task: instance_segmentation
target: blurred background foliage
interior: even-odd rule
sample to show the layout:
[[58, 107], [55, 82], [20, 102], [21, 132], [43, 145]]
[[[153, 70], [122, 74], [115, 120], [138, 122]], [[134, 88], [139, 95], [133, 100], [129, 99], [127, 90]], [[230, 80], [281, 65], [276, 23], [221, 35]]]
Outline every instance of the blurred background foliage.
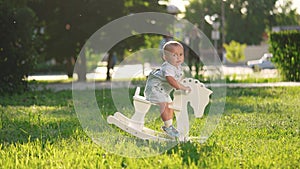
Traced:
[[205, 0], [193, 0], [188, 8], [186, 14], [186, 18], [191, 22], [199, 25], [199, 27], [206, 35], [210, 35], [212, 28], [204, 19], [206, 15], [210, 16], [217, 15], [216, 20], [221, 22], [222, 16], [221, 10], [223, 5], [225, 21], [225, 29], [226, 39], [225, 43], [229, 43], [230, 41], [234, 40], [240, 43], [244, 43], [248, 45], [255, 45], [260, 44], [263, 39], [263, 33], [271, 31], [273, 26], [298, 25], [300, 21], [299, 14], [297, 14], [296, 9], [292, 9], [292, 1], [290, 0], [283, 1], [283, 3], [279, 3], [279, 1], [275, 0]]
[[[0, 44], [0, 65], [1, 69], [0, 84], [1, 91], [13, 91], [20, 88], [26, 87], [25, 77], [34, 73], [63, 72], [72, 77], [75, 62], [80, 50], [88, 38], [101, 27], [113, 20], [126, 15], [142, 12], [167, 12], [165, 5], [159, 5], [159, 0], [64, 0], [0, 0], [0, 29], [1, 33]], [[186, 7], [185, 18], [192, 23], [197, 25], [206, 35], [210, 35], [212, 28], [204, 19], [206, 15], [218, 14], [217, 20], [221, 20], [221, 9], [223, 6], [225, 19], [225, 44], [233, 40], [247, 45], [258, 44], [263, 40], [264, 34], [271, 31], [273, 26], [288, 25], [299, 25], [299, 15], [295, 10], [291, 8], [291, 0], [283, 1], [279, 3], [275, 0], [197, 0], [189, 0], [190, 4]], [[159, 35], [137, 35], [126, 39], [115, 45], [112, 50], [117, 51], [119, 60], [139, 49], [152, 47], [157, 48], [162, 37]], [[221, 41], [218, 46], [222, 46]]]
[[37, 59], [39, 56], [37, 51], [41, 44], [38, 34], [34, 31], [37, 21], [36, 16], [33, 10], [26, 5], [26, 1], [12, 1], [0, 0], [0, 32], [1, 30], [0, 39], [0, 69], [1, 67], [0, 76], [0, 93], [5, 92], [12, 92], [18, 87], [20, 91], [26, 88], [27, 83], [21, 79], [25, 78], [23, 77], [33, 71], [33, 66], [37, 63]]

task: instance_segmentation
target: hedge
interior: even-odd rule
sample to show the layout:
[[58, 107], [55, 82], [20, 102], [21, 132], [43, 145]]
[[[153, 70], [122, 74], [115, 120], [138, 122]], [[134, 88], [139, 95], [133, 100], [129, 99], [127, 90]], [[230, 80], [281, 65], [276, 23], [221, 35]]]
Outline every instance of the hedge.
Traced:
[[35, 47], [36, 40], [34, 34], [35, 15], [33, 11], [29, 8], [24, 5], [17, 4], [12, 1], [0, 0], [0, 29], [1, 33], [0, 38], [0, 69], [1, 67], [0, 76], [0, 94], [5, 93], [11, 93], [15, 92], [22, 91], [27, 88], [27, 83], [25, 80], [26, 76], [31, 72], [34, 66], [36, 61], [37, 55]]
[[273, 55], [272, 61], [274, 62], [282, 77], [287, 81], [300, 81], [300, 31], [282, 31], [280, 32], [274, 32], [270, 34], [270, 47], [269, 51], [274, 54]]

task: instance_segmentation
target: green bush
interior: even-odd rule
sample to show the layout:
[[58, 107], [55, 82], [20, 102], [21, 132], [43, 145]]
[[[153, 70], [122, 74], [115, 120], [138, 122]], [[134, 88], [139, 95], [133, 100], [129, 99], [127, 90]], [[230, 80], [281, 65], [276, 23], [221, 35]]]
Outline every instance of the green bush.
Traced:
[[280, 32], [275, 32], [270, 34], [270, 52], [274, 55], [272, 60], [275, 64], [277, 68], [282, 76], [284, 80], [291, 81], [300, 81], [300, 32], [298, 31], [284, 31]]
[[231, 62], [234, 63], [236, 63], [245, 59], [245, 56], [244, 51], [246, 47], [246, 44], [241, 44], [235, 41], [232, 41], [228, 44], [223, 44], [223, 45], [226, 50], [226, 59]]
[[4, 0], [0, 0], [0, 29], [1, 33], [0, 38], [0, 69], [1, 67], [0, 76], [0, 93], [9, 93], [18, 91], [26, 89], [27, 84], [24, 79], [31, 71], [35, 63], [36, 54], [35, 45], [36, 41], [35, 40], [34, 32], [35, 16], [33, 11], [24, 4], [17, 2]]

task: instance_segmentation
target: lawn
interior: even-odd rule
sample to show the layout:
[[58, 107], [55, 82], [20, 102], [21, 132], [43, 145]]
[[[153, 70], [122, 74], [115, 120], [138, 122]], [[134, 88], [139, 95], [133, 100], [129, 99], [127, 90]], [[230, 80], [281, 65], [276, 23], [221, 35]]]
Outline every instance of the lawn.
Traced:
[[[133, 158], [123, 157], [107, 152], [91, 140], [84, 132], [78, 120], [73, 106], [72, 91], [53, 92], [49, 91], [35, 91], [13, 96], [0, 96], [0, 168], [127, 168], [298, 168], [300, 161], [300, 87], [280, 87], [276, 88], [227, 88], [226, 106], [220, 122], [211, 137], [204, 143], [193, 142], [181, 143], [160, 155], [146, 158]], [[99, 103], [101, 99], [106, 98], [106, 102], [101, 101], [101, 106], [106, 108], [108, 114], [113, 114], [114, 110], [108, 90], [96, 91]], [[193, 125], [200, 123], [205, 119], [197, 121]]]

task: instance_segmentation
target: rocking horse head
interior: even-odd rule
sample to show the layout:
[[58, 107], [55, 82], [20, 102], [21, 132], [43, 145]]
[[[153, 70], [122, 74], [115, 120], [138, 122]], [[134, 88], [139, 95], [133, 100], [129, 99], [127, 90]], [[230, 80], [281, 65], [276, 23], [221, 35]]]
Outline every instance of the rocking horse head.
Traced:
[[181, 81], [181, 83], [185, 86], [189, 86], [191, 89], [191, 91], [187, 93], [180, 91], [178, 91], [178, 90], [174, 92], [173, 106], [175, 107], [179, 107], [183, 108], [185, 105], [185, 108], [189, 102], [194, 111], [195, 117], [199, 118], [203, 116], [206, 105], [209, 103], [209, 97], [211, 93], [212, 95], [212, 91], [206, 88], [203, 83], [199, 82], [199, 80], [190, 78], [186, 78]]

